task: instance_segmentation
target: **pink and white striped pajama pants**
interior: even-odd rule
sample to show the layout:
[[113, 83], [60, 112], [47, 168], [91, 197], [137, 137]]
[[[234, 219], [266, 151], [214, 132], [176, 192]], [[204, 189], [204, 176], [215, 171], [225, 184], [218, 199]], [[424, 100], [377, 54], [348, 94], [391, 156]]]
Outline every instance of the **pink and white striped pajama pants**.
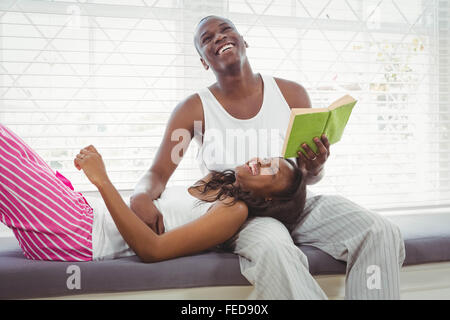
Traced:
[[59, 174], [54, 172], [42, 158], [11, 130], [0, 124], [0, 220], [13, 231], [26, 257], [35, 260], [70, 261], [92, 261], [92, 239], [93, 211], [80, 192], [75, 192], [69, 181]]

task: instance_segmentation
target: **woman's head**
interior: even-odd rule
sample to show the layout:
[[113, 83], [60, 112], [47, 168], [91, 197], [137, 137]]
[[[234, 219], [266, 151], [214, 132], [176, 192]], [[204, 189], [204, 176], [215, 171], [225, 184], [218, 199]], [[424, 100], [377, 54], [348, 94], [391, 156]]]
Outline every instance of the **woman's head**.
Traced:
[[288, 229], [292, 229], [299, 221], [305, 205], [306, 193], [306, 185], [304, 177], [304, 173], [291, 159], [277, 158], [270, 158], [266, 159], [254, 158], [246, 163], [235, 168], [235, 170], [228, 170], [221, 172], [212, 172], [212, 177], [210, 181], [204, 184], [204, 194], [210, 190], [219, 190], [216, 199], [220, 199], [227, 196], [233, 197], [235, 201], [240, 200], [244, 201], [247, 205], [249, 210], [249, 216], [265, 216], [275, 218], [285, 224]]
[[242, 165], [235, 168], [235, 174], [236, 180], [235, 184], [239, 186], [242, 191], [247, 191], [256, 198], [263, 198], [270, 200], [278, 194], [284, 194], [294, 182], [297, 166], [290, 161], [282, 158], [275, 157], [273, 158], [254, 158]]

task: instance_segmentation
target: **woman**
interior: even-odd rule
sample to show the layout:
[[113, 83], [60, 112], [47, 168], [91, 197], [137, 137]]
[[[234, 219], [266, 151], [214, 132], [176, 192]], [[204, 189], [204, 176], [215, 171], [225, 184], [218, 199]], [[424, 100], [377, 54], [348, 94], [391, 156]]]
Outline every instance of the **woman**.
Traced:
[[[143, 262], [153, 262], [191, 254], [213, 247], [229, 239], [250, 216], [270, 216], [278, 219], [290, 228], [298, 224], [305, 201], [305, 185], [302, 171], [290, 160], [275, 158], [263, 160], [255, 158], [245, 164], [223, 172], [213, 172], [189, 188], [169, 188], [160, 199], [154, 201], [151, 207], [167, 216], [169, 222], [166, 233], [158, 235], [136, 216], [123, 200], [109, 179], [101, 156], [92, 145], [81, 150], [74, 160], [75, 167], [84, 172], [90, 181], [96, 186], [104, 200], [104, 204], [92, 199], [88, 201], [79, 193], [73, 191], [70, 182], [57, 172], [56, 176], [51, 168], [23, 141], [9, 129], [0, 124], [0, 213], [2, 222], [12, 229], [26, 257], [30, 259], [66, 261], [86, 261], [125, 256], [136, 253]], [[281, 217], [278, 212], [289, 212]], [[187, 216], [184, 211], [190, 211]]]

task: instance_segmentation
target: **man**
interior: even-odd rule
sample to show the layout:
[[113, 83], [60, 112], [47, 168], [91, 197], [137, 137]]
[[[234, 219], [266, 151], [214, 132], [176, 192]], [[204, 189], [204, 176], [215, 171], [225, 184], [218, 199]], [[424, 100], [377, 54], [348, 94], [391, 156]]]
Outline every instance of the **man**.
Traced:
[[[152, 165], [138, 183], [131, 199], [131, 207], [138, 216], [159, 234], [164, 232], [163, 218], [159, 212], [149, 212], [150, 202], [159, 197], [179, 161], [174, 161], [173, 149], [181, 157], [192, 139], [196, 139], [200, 146], [200, 157], [202, 170], [220, 170], [233, 168], [241, 151], [232, 144], [212, 138], [213, 130], [226, 136], [225, 131], [242, 128], [247, 129], [286, 132], [290, 108], [311, 108], [311, 102], [303, 86], [291, 81], [254, 74], [245, 52], [248, 46], [231, 21], [217, 16], [208, 16], [200, 21], [195, 32], [194, 42], [204, 69], [214, 71], [217, 82], [180, 102], [171, 115], [163, 140]], [[347, 262], [346, 299], [399, 299], [399, 271], [404, 259], [404, 245], [399, 229], [380, 216], [340, 196], [308, 195], [304, 218], [292, 232], [275, 219], [257, 217], [248, 221], [235, 237], [228, 241], [231, 247], [240, 257], [241, 272], [255, 287], [252, 298], [265, 299], [326, 299], [327, 297], [309, 272], [307, 258], [293, 242], [315, 246], [336, 258]], [[297, 163], [305, 165], [307, 184], [317, 183], [324, 175], [324, 165], [330, 153], [329, 141], [324, 136], [315, 138], [319, 153], [314, 153], [303, 141], [299, 141], [306, 154], [298, 153]], [[377, 285], [368, 285], [372, 270], [379, 272]], [[189, 133], [188, 137], [173, 140], [173, 135], [178, 129]], [[280, 149], [274, 148], [266, 152], [268, 156], [279, 155]], [[271, 140], [284, 139], [282, 133]], [[227, 155], [226, 161], [222, 158], [216, 155]]]

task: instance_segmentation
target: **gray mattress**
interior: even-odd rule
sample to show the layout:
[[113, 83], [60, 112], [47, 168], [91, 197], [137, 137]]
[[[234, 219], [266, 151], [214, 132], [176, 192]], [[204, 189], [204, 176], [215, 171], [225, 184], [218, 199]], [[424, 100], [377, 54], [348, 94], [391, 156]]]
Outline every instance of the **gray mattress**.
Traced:
[[[59, 296], [76, 294], [99, 293], [195, 287], [215, 286], [248, 285], [248, 281], [241, 275], [238, 256], [223, 252], [206, 252], [199, 254], [156, 263], [142, 263], [136, 256], [107, 261], [75, 263], [39, 261], [26, 260], [23, 255], [15, 238], [0, 238], [0, 299], [6, 299], [44, 297]], [[450, 261], [450, 212], [446, 214], [389, 216], [388, 218], [400, 227], [405, 241], [406, 253], [405, 265], [409, 265], [445, 261]], [[301, 245], [298, 247], [308, 256], [310, 271], [313, 275], [328, 274], [344, 274], [346, 264], [311, 246]], [[68, 290], [66, 282], [69, 276], [66, 269], [72, 265], [77, 265], [81, 272], [81, 289]]]

